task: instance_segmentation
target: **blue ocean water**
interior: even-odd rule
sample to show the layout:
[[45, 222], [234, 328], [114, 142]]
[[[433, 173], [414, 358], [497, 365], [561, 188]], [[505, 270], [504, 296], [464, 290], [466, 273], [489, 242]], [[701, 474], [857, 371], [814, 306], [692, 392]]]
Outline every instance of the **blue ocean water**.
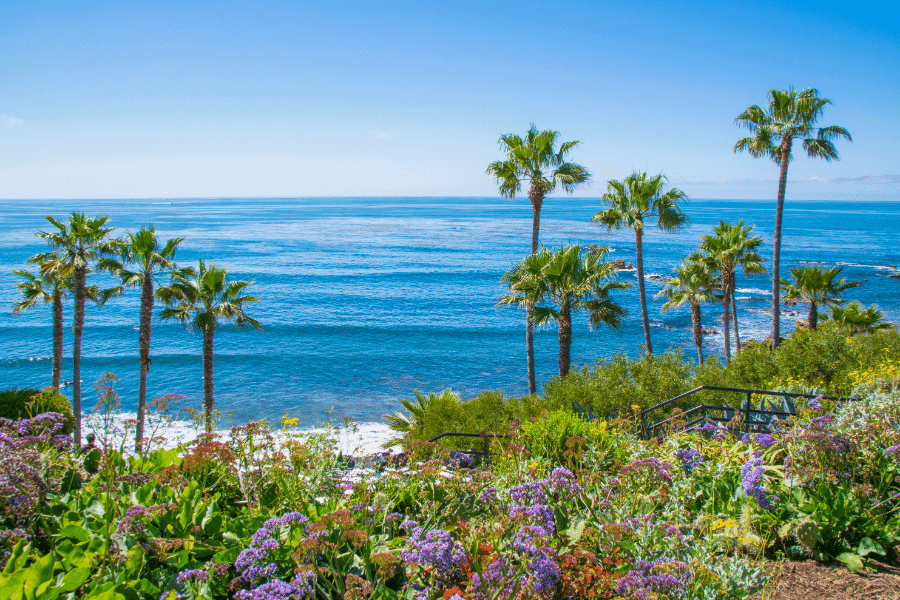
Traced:
[[[504, 291], [499, 277], [530, 251], [531, 208], [526, 198], [391, 198], [215, 199], [0, 201], [0, 388], [49, 385], [52, 341], [49, 304], [13, 316], [12, 309], [20, 294], [12, 270], [27, 268], [27, 258], [47, 248], [34, 232], [51, 228], [44, 215], [63, 219], [72, 211], [107, 215], [120, 231], [154, 223], [162, 238], [188, 236], [177, 256], [181, 264], [196, 264], [198, 257], [226, 268], [235, 278], [255, 281], [248, 291], [261, 300], [247, 309], [264, 326], [264, 333], [222, 324], [215, 341], [215, 400], [228, 423], [289, 414], [309, 425], [350, 415], [358, 421], [378, 421], [381, 414], [397, 410], [397, 398], [451, 387], [467, 399], [486, 389], [502, 389], [513, 395], [525, 394], [524, 312], [495, 304]], [[802, 262], [845, 265], [843, 275], [862, 284], [848, 296], [879, 307], [890, 321], [900, 322], [900, 279], [891, 278], [900, 263], [900, 203], [787, 201], [783, 226], [782, 273]], [[691, 200], [685, 207], [692, 227], [676, 234], [648, 228], [644, 238], [645, 268], [654, 350], [683, 346], [686, 356], [695, 356], [688, 309], [660, 313], [661, 300], [652, 300], [671, 271], [721, 219], [753, 224], [766, 242], [761, 251], [770, 260], [775, 201]], [[92, 384], [105, 372], [115, 373], [124, 410], [136, 408], [139, 293], [134, 290], [100, 308], [88, 305], [83, 346], [82, 381], [86, 408], [93, 404]], [[202, 406], [201, 336], [176, 323], [153, 322], [149, 394], [183, 393], [179, 406]], [[570, 241], [610, 246], [610, 259], [636, 260], [634, 236], [630, 229], [609, 233], [589, 223], [590, 216], [602, 208], [598, 198], [549, 197], [542, 211], [541, 242], [551, 248]], [[584, 315], [576, 316], [572, 354], [575, 367], [622, 352], [637, 357], [643, 339], [636, 285], [615, 295], [629, 313], [622, 330], [589, 329]], [[742, 339], [762, 339], [769, 333], [770, 284], [768, 278], [738, 279], [738, 307]], [[538, 385], [557, 375], [557, 337], [553, 328], [535, 333]], [[71, 379], [71, 305], [66, 312], [64, 378]], [[721, 331], [721, 309], [704, 306], [704, 326]], [[791, 331], [796, 316], [804, 317], [806, 308], [799, 304], [783, 317], [782, 331]], [[723, 355], [722, 335], [706, 335], [706, 353]], [[634, 271], [621, 271], [621, 280], [636, 283]], [[112, 284], [108, 276], [92, 278], [99, 286]]]

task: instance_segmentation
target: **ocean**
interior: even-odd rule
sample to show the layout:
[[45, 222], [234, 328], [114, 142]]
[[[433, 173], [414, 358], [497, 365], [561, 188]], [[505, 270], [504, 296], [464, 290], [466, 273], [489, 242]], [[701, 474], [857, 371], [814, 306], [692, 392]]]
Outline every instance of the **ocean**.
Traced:
[[[503, 273], [530, 252], [531, 208], [527, 198], [253, 198], [125, 200], [3, 200], [0, 209], [0, 387], [45, 387], [51, 380], [52, 327], [50, 305], [42, 305], [13, 316], [13, 304], [21, 297], [12, 269], [27, 269], [27, 258], [48, 248], [34, 233], [52, 228], [45, 215], [64, 220], [71, 211], [108, 216], [119, 233], [153, 223], [162, 239], [187, 235], [177, 255], [179, 265], [196, 265], [199, 258], [227, 269], [234, 278], [254, 281], [247, 291], [260, 299], [246, 310], [262, 324], [264, 333], [223, 322], [215, 337], [215, 401], [225, 425], [263, 418], [297, 417], [305, 426], [352, 417], [356, 422], [372, 423], [400, 407], [396, 399], [451, 388], [467, 399], [486, 389], [501, 389], [512, 396], [526, 393], [524, 312], [512, 307], [497, 307]], [[866, 305], [877, 303], [889, 321], [900, 322], [900, 261], [900, 202], [800, 201], [787, 199], [783, 223], [782, 276], [797, 264], [844, 265], [843, 276], [862, 284], [846, 295]], [[753, 224], [765, 243], [761, 249], [770, 266], [775, 201], [690, 200], [684, 207], [691, 227], [672, 234], [648, 226], [644, 238], [645, 271], [654, 351], [683, 346], [686, 357], [695, 357], [688, 308], [660, 313], [663, 300], [653, 300], [668, 275], [720, 220]], [[123, 410], [134, 411], [137, 402], [139, 290], [132, 289], [103, 307], [88, 304], [83, 342], [82, 387], [86, 410], [97, 400], [92, 386], [106, 371], [116, 374]], [[153, 321], [149, 397], [171, 393], [184, 395], [173, 407], [202, 407], [202, 336], [178, 323]], [[609, 246], [609, 259], [635, 260], [634, 233], [626, 229], [608, 233], [588, 221], [603, 206], [598, 199], [560, 196], [547, 198], [542, 211], [540, 243], [552, 248], [568, 242]], [[572, 351], [573, 368], [621, 353], [637, 357], [643, 340], [635, 272], [626, 270], [617, 275], [635, 286], [613, 296], [629, 312], [621, 329], [588, 328], [586, 314], [575, 315]], [[769, 332], [770, 282], [766, 277], [738, 278], [737, 302], [742, 339], [764, 339]], [[558, 374], [556, 329], [537, 330], [535, 347], [538, 387]], [[705, 338], [705, 353], [722, 356], [721, 308], [703, 306], [704, 326], [720, 332]], [[71, 380], [71, 301], [66, 309], [63, 378]], [[806, 317], [806, 306], [797, 304], [782, 320], [782, 334], [792, 331], [795, 317]], [[108, 275], [95, 274], [88, 281], [105, 287], [114, 283]]]

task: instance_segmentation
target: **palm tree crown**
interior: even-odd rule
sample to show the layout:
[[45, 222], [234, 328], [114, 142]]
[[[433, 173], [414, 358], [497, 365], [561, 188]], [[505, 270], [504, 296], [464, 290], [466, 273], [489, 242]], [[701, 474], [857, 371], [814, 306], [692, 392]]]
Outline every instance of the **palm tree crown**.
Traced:
[[643, 327], [647, 352], [652, 355], [652, 348], [644, 287], [642, 242], [644, 223], [646, 219], [656, 217], [657, 227], [664, 231], [674, 231], [685, 227], [689, 221], [678, 205], [679, 201], [687, 200], [687, 196], [680, 190], [675, 187], [663, 193], [664, 184], [668, 180], [661, 174], [648, 177], [646, 173], [634, 172], [622, 181], [612, 180], [608, 181], [608, 192], [602, 196], [602, 201], [610, 207], [605, 210], [598, 212], [591, 217], [591, 221], [599, 224], [610, 230], [626, 227], [634, 231], [636, 240], [636, 265]]
[[786, 299], [810, 303], [808, 319], [809, 329], [816, 329], [818, 318], [818, 306], [835, 306], [845, 302], [838, 296], [845, 291], [859, 286], [859, 282], [847, 282], [845, 278], [835, 281], [843, 267], [836, 266], [826, 271], [821, 266], [801, 266], [790, 269], [794, 279], [794, 284], [782, 278], [780, 282], [781, 289], [785, 294]]
[[[491, 163], [486, 170], [498, 182], [500, 194], [511, 199], [519, 192], [523, 181], [530, 181], [528, 194], [533, 210], [532, 242], [531, 249], [532, 255], [538, 251], [539, 241], [540, 212], [544, 198], [559, 185], [568, 192], [574, 191], [575, 187], [589, 180], [590, 174], [583, 166], [567, 162], [565, 158], [569, 151], [578, 145], [579, 141], [565, 142], [556, 148], [558, 132], [550, 130], [539, 131], [533, 123], [524, 138], [514, 134], [502, 135], [499, 140], [500, 147], [507, 155], [507, 159]], [[530, 307], [526, 306], [526, 357], [529, 394], [536, 394], [533, 341], [533, 321]]]
[[58, 252], [67, 272], [72, 273], [74, 297], [73, 332], [73, 411], [75, 419], [74, 443], [77, 448], [81, 443], [81, 344], [84, 322], [84, 308], [87, 295], [86, 275], [91, 271], [91, 265], [102, 257], [115, 251], [115, 242], [107, 238], [114, 228], [106, 226], [109, 216], [89, 218], [80, 213], [72, 213], [66, 223], [57, 220], [50, 216], [45, 217], [58, 230], [49, 232], [38, 232], [37, 236], [48, 240], [49, 246]]
[[257, 320], [248, 316], [244, 310], [244, 304], [259, 301], [253, 295], [242, 295], [245, 288], [254, 282], [245, 280], [229, 281], [227, 271], [213, 265], [207, 266], [201, 258], [198, 271], [190, 268], [174, 272], [171, 284], [158, 290], [156, 295], [168, 306], [160, 312], [160, 317], [165, 320], [171, 319], [189, 324], [204, 335], [204, 414], [207, 432], [212, 430], [213, 386], [213, 342], [219, 319], [234, 320], [238, 328], [248, 324], [262, 332], [262, 328]]
[[14, 270], [13, 273], [23, 278], [16, 286], [22, 291], [23, 299], [15, 305], [14, 314], [18, 314], [22, 311], [34, 307], [40, 302], [52, 304], [53, 328], [52, 386], [58, 390], [60, 385], [63, 347], [63, 300], [67, 297], [72, 285], [72, 279], [66, 264], [58, 252], [50, 252], [33, 256], [28, 262], [39, 266], [39, 276], [24, 270]]
[[675, 275], [666, 282], [664, 289], [659, 292], [656, 297], [666, 296], [667, 300], [660, 309], [664, 312], [682, 306], [686, 303], [690, 305], [692, 320], [692, 331], [695, 343], [697, 347], [699, 364], [703, 364], [702, 341], [701, 303], [711, 303], [715, 298], [714, 289], [719, 286], [719, 279], [711, 274], [702, 260], [694, 256], [683, 261], [681, 265], [674, 268]]
[[735, 123], [749, 130], [752, 136], [739, 139], [734, 148], [734, 153], [746, 151], [756, 158], [765, 157], [771, 158], [780, 168], [773, 246], [772, 287], [773, 304], [772, 339], [773, 347], [778, 345], [780, 337], [780, 299], [780, 270], [781, 227], [788, 166], [792, 158], [792, 147], [794, 140], [800, 140], [809, 157], [823, 158], [827, 161], [840, 159], [833, 141], [841, 137], [853, 141], [848, 131], [840, 126], [815, 127], [825, 107], [831, 103], [829, 99], [820, 98], [817, 90], [812, 88], [800, 91], [790, 88], [786, 91], [770, 90], [768, 107], [764, 109], [756, 105], [750, 106], [735, 119]]
[[[743, 219], [734, 225], [721, 221], [713, 230], [713, 234], [703, 236], [700, 249], [705, 255], [696, 257], [703, 261], [711, 272], [721, 274], [720, 283], [723, 306], [723, 324], [725, 343], [726, 363], [731, 361], [729, 326], [730, 322], [729, 307], [733, 303], [736, 280], [736, 270], [739, 266], [745, 275], [765, 274], [764, 259], [756, 250], [763, 242], [760, 236], [750, 236], [754, 225], [743, 227]], [[739, 348], [739, 343], [736, 338], [736, 343]]]
[[897, 328], [894, 324], [883, 320], [883, 313], [879, 311], [876, 305], [871, 305], [864, 310], [858, 301], [853, 301], [845, 306], [831, 306], [832, 315], [831, 320], [841, 324], [849, 328], [852, 334], [864, 333], [871, 334], [881, 330], [889, 330]]
[[[155, 227], [143, 228], [136, 232], [128, 232], [119, 247], [119, 260], [111, 258], [101, 262], [101, 266], [118, 275], [122, 285], [115, 291], [119, 292], [124, 287], [137, 286], [141, 288], [141, 301], [139, 335], [140, 368], [138, 398], [138, 414], [136, 432], [136, 449], [140, 452], [144, 429], [148, 371], [151, 363], [149, 356], [152, 319], [154, 304], [154, 287], [159, 276], [167, 272], [173, 272], [177, 267], [174, 261], [175, 252], [183, 237], [169, 239], [164, 246], [160, 247]], [[134, 265], [137, 269], [129, 270], [129, 265]]]
[[582, 256], [582, 248], [577, 245], [563, 246], [554, 253], [543, 247], [538, 253], [530, 255], [504, 275], [503, 280], [508, 286], [511, 294], [501, 298], [497, 304], [515, 304], [533, 307], [534, 320], [540, 325], [555, 321], [559, 328], [559, 375], [564, 376], [569, 372], [572, 326], [571, 315], [573, 311], [582, 310], [588, 313], [591, 326], [606, 325], [612, 328], [620, 328], [625, 311], [610, 298], [611, 290], [631, 287], [626, 282], [610, 281], [616, 271], [605, 259], [606, 250], [594, 250]]

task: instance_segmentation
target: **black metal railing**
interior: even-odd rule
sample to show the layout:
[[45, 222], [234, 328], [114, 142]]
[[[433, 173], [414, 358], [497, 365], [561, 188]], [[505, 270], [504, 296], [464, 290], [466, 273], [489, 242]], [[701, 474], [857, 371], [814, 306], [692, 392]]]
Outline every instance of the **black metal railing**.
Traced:
[[[768, 431], [768, 425], [773, 417], [788, 417], [796, 415], [796, 411], [781, 411], [773, 409], [753, 409], [752, 397], [754, 394], [768, 396], [791, 398], [820, 398], [838, 402], [855, 401], [860, 399], [811, 394], [795, 393], [703, 385], [641, 411], [641, 437], [646, 440], [655, 436], [657, 431], [668, 424], [675, 424], [687, 420], [676, 429], [683, 430], [693, 429], [706, 422], [711, 421], [722, 423], [731, 423], [739, 414], [741, 430], [751, 432]], [[650, 413], [699, 392], [706, 390], [747, 394], [746, 398], [741, 408], [724, 405], [716, 405], [700, 404], [658, 422], [648, 426], [647, 418]], [[708, 411], [721, 412], [723, 416], [710, 416]], [[686, 419], [706, 410], [705, 416], [698, 416], [690, 420]]]
[[446, 432], [444, 432], [428, 440], [427, 443], [434, 443], [443, 438], [448, 437], [458, 437], [479, 438], [483, 439], [482, 450], [456, 450], [456, 452], [473, 455], [480, 455], [483, 461], [488, 459], [490, 454], [490, 439], [500, 439], [509, 438], [509, 435], [504, 434], [482, 433]]

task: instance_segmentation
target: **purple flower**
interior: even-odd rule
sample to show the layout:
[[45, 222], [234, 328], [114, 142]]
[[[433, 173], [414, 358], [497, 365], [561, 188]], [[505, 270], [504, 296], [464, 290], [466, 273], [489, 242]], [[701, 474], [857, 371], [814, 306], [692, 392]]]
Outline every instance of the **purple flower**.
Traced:
[[689, 477], [696, 466], [703, 463], [703, 456], [699, 451], [693, 448], [684, 448], [677, 451], [676, 456], [682, 463], [682, 468]]
[[464, 548], [448, 532], [438, 529], [424, 531], [416, 526], [407, 540], [410, 549], [400, 554], [407, 563], [434, 568], [434, 573], [441, 582], [448, 584], [455, 583], [461, 580], [464, 568], [468, 561]]
[[660, 558], [653, 562], [639, 561], [635, 569], [631, 570], [618, 581], [615, 592], [619, 596], [635, 600], [644, 600], [661, 597], [672, 598], [681, 598], [686, 590], [687, 584], [694, 579], [693, 573], [685, 563], [664, 558]]
[[763, 462], [760, 458], [754, 458], [747, 461], [742, 465], [741, 470], [742, 479], [741, 484], [745, 493], [756, 500], [758, 507], [764, 510], [773, 510], [774, 508], [762, 485], [762, 479], [765, 474], [765, 468]]
[[888, 448], [884, 450], [884, 454], [888, 456], [890, 456], [897, 453], [900, 449], [900, 445], [896, 445]]
[[555, 520], [555, 516], [552, 510], [548, 507], [536, 504], [531, 506], [511, 506], [508, 508], [510, 516], [514, 518], [521, 517], [527, 517], [545, 530], [552, 533], [556, 531]]
[[176, 584], [183, 585], [191, 581], [198, 582], [204, 582], [209, 580], [210, 574], [205, 571], [197, 569], [193, 569], [191, 570], [186, 570], [179, 573], [176, 578]]
[[816, 411], [822, 410], [822, 405], [820, 401], [824, 398], [821, 394], [815, 398], [808, 401], [808, 409]]
[[402, 514], [398, 513], [391, 513], [387, 515], [386, 514], [385, 521], [387, 523], [392, 523], [400, 520], [403, 516]]
[[487, 504], [491, 505], [497, 502], [496, 487], [488, 487], [483, 490], [481, 494], [480, 500], [482, 504]]

